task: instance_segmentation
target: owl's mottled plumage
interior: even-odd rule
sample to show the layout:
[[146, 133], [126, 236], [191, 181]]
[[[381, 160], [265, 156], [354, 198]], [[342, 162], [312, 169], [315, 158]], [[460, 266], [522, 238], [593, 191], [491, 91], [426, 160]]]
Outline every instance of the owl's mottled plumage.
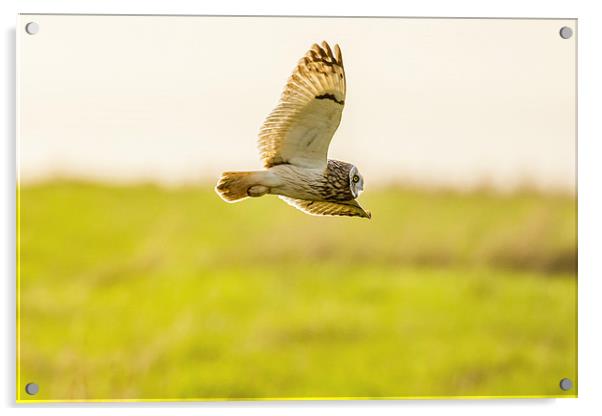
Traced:
[[321, 46], [314, 44], [299, 62], [288, 81], [277, 106], [265, 121], [259, 132], [258, 145], [261, 159], [266, 170], [251, 172], [225, 172], [216, 186], [217, 193], [227, 202], [235, 202], [248, 196], [255, 197], [275, 193], [288, 203], [304, 212], [315, 215], [356, 216], [370, 218], [370, 213], [363, 210], [356, 200], [363, 188], [363, 179], [354, 165], [344, 162], [327, 159], [329, 144], [340, 122], [345, 101], [346, 82], [342, 56], [339, 46], [335, 45], [334, 54], [327, 42], [323, 42]]

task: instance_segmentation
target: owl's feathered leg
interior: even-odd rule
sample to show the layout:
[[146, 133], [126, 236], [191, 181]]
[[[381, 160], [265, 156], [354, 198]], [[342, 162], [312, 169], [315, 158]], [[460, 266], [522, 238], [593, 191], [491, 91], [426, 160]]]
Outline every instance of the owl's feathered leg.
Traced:
[[260, 185], [257, 185], [250, 187], [247, 191], [248, 196], [253, 197], [259, 197], [269, 193], [270, 189], [266, 186]]

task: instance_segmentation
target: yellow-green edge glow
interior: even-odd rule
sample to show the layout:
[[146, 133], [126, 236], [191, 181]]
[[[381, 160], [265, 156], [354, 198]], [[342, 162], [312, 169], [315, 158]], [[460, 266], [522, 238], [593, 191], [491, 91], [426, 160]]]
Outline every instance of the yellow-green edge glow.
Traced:
[[16, 197], [17, 201], [16, 208], [16, 243], [17, 247], [16, 254], [16, 275], [17, 273], [16, 294], [16, 326], [17, 330], [16, 345], [16, 353], [17, 357], [16, 368], [17, 374], [16, 376], [17, 380], [16, 395], [17, 402], [22, 402], [20, 390], [21, 383], [20, 358], [20, 339], [21, 335], [20, 326], [20, 282], [21, 278], [20, 261], [21, 248], [20, 239], [20, 190], [19, 179], [17, 179], [16, 189]]
[[359, 397], [304, 397], [242, 398], [194, 398], [172, 399], [82, 399], [60, 400], [38, 400], [34, 399], [28, 400], [19, 399], [16, 403], [133, 403], [156, 402], [219, 402], [230, 401], [234, 402], [247, 401], [251, 402], [260, 401], [334, 401], [357, 400], [372, 400], [376, 401], [389, 400], [464, 400], [511, 399], [563, 398], [577, 398], [577, 394], [569, 395], [529, 395], [507, 396], [423, 396]]

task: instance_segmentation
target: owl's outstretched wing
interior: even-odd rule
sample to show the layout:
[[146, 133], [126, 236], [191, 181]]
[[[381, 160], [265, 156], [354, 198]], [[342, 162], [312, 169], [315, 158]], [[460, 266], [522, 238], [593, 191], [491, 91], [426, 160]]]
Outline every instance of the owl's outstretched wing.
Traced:
[[258, 144], [261, 159], [266, 168], [285, 163], [310, 168], [325, 168], [327, 164], [327, 155], [329, 144], [340, 122], [345, 99], [346, 83], [341, 52], [339, 46], [335, 44], [334, 53], [325, 41], [321, 46], [314, 44], [301, 60], [288, 80], [279, 103], [265, 121], [260, 130]]
[[292, 206], [308, 214], [319, 216], [357, 216], [370, 219], [371, 215], [370, 212], [366, 211], [360, 206], [356, 200], [337, 202], [319, 201], [315, 201], [291, 198], [283, 196], [279, 197]]

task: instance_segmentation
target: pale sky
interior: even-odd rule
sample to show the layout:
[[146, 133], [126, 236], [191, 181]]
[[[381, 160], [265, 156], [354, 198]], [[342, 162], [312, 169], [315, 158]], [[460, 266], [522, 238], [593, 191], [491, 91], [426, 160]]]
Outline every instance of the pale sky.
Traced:
[[[167, 184], [214, 182], [223, 170], [254, 170], [261, 167], [256, 148], [257, 131], [274, 106], [297, 61], [313, 43], [324, 40], [341, 45], [347, 78], [347, 96], [342, 121], [330, 147], [329, 157], [354, 163], [363, 175], [368, 186], [401, 180], [459, 187], [488, 183], [507, 189], [527, 182], [541, 187], [574, 190], [576, 146], [575, 127], [575, 68], [576, 36], [563, 40], [558, 33], [562, 25], [577, 29], [575, 20], [421, 19], [376, 18], [292, 18], [97, 16], [21, 16], [18, 28], [18, 160], [22, 182], [42, 180], [50, 176], [77, 177], [107, 181], [155, 181]], [[23, 26], [32, 20], [39, 24], [39, 34], [27, 35]]]

